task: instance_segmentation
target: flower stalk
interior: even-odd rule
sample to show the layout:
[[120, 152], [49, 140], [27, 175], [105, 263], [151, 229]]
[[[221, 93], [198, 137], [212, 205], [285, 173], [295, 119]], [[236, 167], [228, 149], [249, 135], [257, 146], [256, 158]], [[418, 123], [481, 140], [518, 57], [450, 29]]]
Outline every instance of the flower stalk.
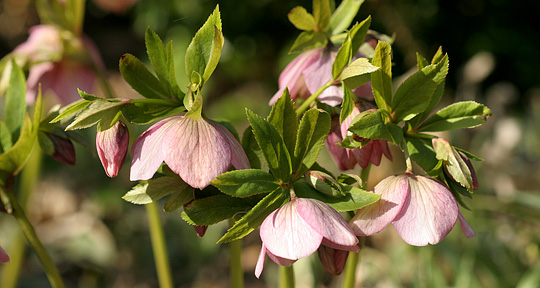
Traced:
[[299, 106], [296, 110], [297, 116], [302, 115], [302, 113], [306, 111], [308, 109], [312, 102], [314, 102], [322, 92], [335, 83], [333, 81], [329, 81], [322, 86], [314, 93]]
[[295, 281], [293, 265], [289, 266], [279, 266], [279, 288], [294, 288], [295, 286]]
[[147, 213], [153, 251], [156, 269], [160, 288], [170, 288], [174, 287], [172, 277], [164, 236], [163, 228], [157, 204], [154, 202], [145, 205]]

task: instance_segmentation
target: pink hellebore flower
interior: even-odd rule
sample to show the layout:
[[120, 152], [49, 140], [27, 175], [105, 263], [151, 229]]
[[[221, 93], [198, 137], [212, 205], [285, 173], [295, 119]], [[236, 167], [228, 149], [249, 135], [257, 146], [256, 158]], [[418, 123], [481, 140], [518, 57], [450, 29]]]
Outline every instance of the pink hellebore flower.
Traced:
[[451, 230], [459, 218], [464, 233], [468, 238], [476, 236], [474, 232], [465, 220], [459, 211], [457, 201], [447, 187], [433, 178], [406, 173], [399, 175], [391, 176], [384, 179], [375, 186], [373, 192], [381, 196], [379, 201], [359, 210], [355, 216], [350, 222], [355, 233], [359, 236], [366, 236], [376, 234], [385, 228], [390, 222], [404, 241], [411, 245], [418, 246], [424, 246], [428, 244], [438, 244]]
[[[279, 80], [279, 90], [271, 99], [269, 103], [272, 106], [282, 94], [287, 87], [293, 100], [299, 97], [305, 99], [315, 92], [326, 83], [333, 79], [332, 74], [332, 66], [337, 54], [337, 49], [316, 48], [304, 52], [290, 62], [280, 75]], [[326, 89], [318, 96], [318, 100], [331, 106], [338, 106], [343, 100], [343, 92], [338, 86], [332, 85]], [[355, 89], [355, 93], [360, 97], [364, 97], [367, 99], [374, 99], [369, 85], [364, 85]]]
[[127, 152], [129, 144], [129, 131], [126, 125], [118, 120], [111, 128], [104, 131], [98, 131], [96, 135], [96, 147], [98, 155], [107, 175], [112, 178], [116, 177], [124, 162]]
[[214, 121], [202, 118], [194, 119], [184, 116], [175, 116], [160, 121], [152, 126], [137, 138], [133, 144], [132, 151], [131, 181], [150, 179], [160, 166], [164, 162], [188, 184], [195, 188], [203, 189], [217, 176], [227, 171], [232, 164], [237, 169], [249, 169], [250, 165], [247, 157], [240, 144], [236, 139], [226, 128]]
[[102, 9], [106, 11], [109, 11], [118, 14], [122, 14], [137, 2], [139, 1], [137, 0], [94, 0], [93, 2]]
[[1, 246], [0, 249], [0, 263], [6, 263], [10, 262], [10, 258], [3, 248]]
[[[330, 154], [336, 163], [339, 169], [343, 171], [353, 169], [357, 162], [362, 168], [366, 168], [371, 163], [377, 166], [380, 164], [383, 154], [390, 160], [392, 160], [392, 156], [387, 141], [378, 139], [372, 139], [368, 144], [361, 148], [349, 149], [339, 146], [336, 144], [342, 141], [347, 134], [347, 130], [355, 116], [361, 113], [359, 108], [355, 105], [351, 114], [339, 125], [339, 117], [332, 118], [332, 128], [325, 142], [325, 144]], [[358, 139], [361, 140], [367, 141], [367, 139]]]
[[260, 228], [260, 234], [262, 242], [262, 247], [256, 267], [255, 276], [259, 278], [263, 270], [265, 254], [278, 264], [284, 266], [289, 266], [297, 260], [308, 256], [318, 250], [321, 245], [334, 249], [359, 252], [358, 240], [349, 226], [339, 213], [328, 205], [318, 200], [306, 198], [294, 198], [291, 201], [274, 211], [265, 219]]

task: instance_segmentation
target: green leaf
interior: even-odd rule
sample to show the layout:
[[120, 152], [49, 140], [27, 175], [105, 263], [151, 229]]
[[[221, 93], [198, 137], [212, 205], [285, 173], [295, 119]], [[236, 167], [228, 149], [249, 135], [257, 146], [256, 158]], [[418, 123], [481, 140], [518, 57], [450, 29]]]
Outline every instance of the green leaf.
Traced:
[[349, 65], [344, 69], [341, 75], [341, 79], [349, 88], [354, 89], [370, 81], [370, 74], [380, 69], [379, 67], [372, 65], [367, 58], [358, 58]]
[[290, 179], [292, 171], [291, 157], [284, 142], [279, 133], [273, 125], [251, 111], [246, 109], [247, 116], [254, 133], [256, 140], [259, 145], [271, 172], [274, 176], [284, 182], [288, 182]]
[[308, 31], [304, 31], [298, 36], [290, 49], [289, 53], [302, 52], [312, 49], [320, 47], [324, 47], [328, 44], [328, 39], [324, 33], [320, 32]]
[[124, 54], [121, 58], [119, 64], [119, 69], [124, 79], [133, 89], [146, 98], [163, 99], [169, 99], [169, 93], [165, 89], [159, 79], [151, 73], [141, 61], [131, 54]]
[[224, 39], [221, 33], [221, 21], [219, 9], [219, 6], [216, 6], [215, 10], [209, 17], [202, 27], [198, 31], [187, 48], [185, 61], [186, 65], [186, 74], [189, 78], [195, 72], [202, 76], [204, 82], [200, 84], [201, 88], [217, 66], [223, 45]]
[[416, 53], [417, 57], [417, 69], [420, 70], [429, 65], [429, 63], [426, 58], [425, 58], [420, 54], [418, 52]]
[[174, 96], [181, 102], [182, 102], [183, 98], [185, 95], [181, 90], [177, 82], [175, 68], [176, 68], [174, 60], [174, 53], [173, 48], [172, 41], [169, 41], [166, 46], [167, 61], [169, 65], [168, 69], [169, 73], [168, 72], [169, 77], [168, 81], [171, 86], [172, 91]]
[[406, 137], [407, 148], [410, 156], [424, 171], [429, 172], [433, 170], [437, 166], [438, 162], [436, 158], [436, 154], [432, 145], [432, 140], [424, 138], [410, 137]]
[[379, 200], [380, 196], [356, 187], [346, 185], [342, 185], [342, 189], [346, 195], [342, 197], [334, 197], [320, 193], [312, 187], [304, 180], [301, 180], [294, 183], [293, 185], [295, 193], [298, 197], [315, 199], [324, 202], [339, 212], [352, 211], [362, 208]]
[[92, 101], [82, 99], [78, 101], [77, 101], [70, 105], [61, 109], [60, 114], [50, 121], [49, 123], [55, 123], [61, 120], [66, 117], [71, 115], [79, 111], [87, 108], [92, 102]]
[[178, 177], [169, 177], [165, 176], [147, 181], [136, 185], [128, 192], [122, 197], [124, 200], [134, 204], [146, 204], [158, 201], [160, 199], [172, 193], [177, 192], [181, 192], [190, 185], [187, 184]]
[[85, 10], [85, 0], [68, 0], [63, 3], [65, 3], [65, 15], [67, 22], [69, 22], [73, 30], [76, 34], [81, 33], [84, 20]]
[[365, 20], [361, 22], [356, 24], [352, 27], [348, 33], [350, 35], [351, 39], [351, 45], [352, 55], [356, 55], [359, 49], [364, 42], [366, 36], [368, 32], [371, 22], [371, 16], [368, 16]]
[[443, 165], [448, 174], [450, 174], [453, 179], [461, 185], [469, 190], [473, 191], [473, 180], [470, 169], [461, 156], [449, 143], [449, 142], [441, 138], [432, 141], [435, 146], [436, 155], [436, 159], [444, 161]]
[[12, 61], [12, 69], [8, 87], [6, 92], [4, 116], [5, 123], [10, 132], [11, 138], [13, 140], [18, 138], [22, 126], [24, 122], [26, 111], [26, 86], [24, 73], [14, 61]]
[[330, 23], [328, 31], [330, 35], [334, 35], [338, 34], [342, 32], [349, 27], [358, 12], [359, 8], [364, 2], [364, 0], [343, 0], [331, 16]]
[[336, 57], [332, 66], [332, 75], [334, 80], [338, 79], [344, 67], [349, 64], [350, 60], [352, 59], [352, 55], [353, 53], [351, 49], [352, 45], [352, 41], [350, 37], [348, 36], [347, 36], [341, 47], [339, 49], [337, 53]]
[[330, 3], [330, 0], [313, 0], [313, 16], [315, 20], [317, 27], [322, 31], [326, 31], [328, 28], [330, 22], [331, 14], [332, 16], [332, 11]]
[[172, 98], [172, 87], [169, 81], [171, 79], [170, 74], [170, 66], [168, 62], [168, 56], [166, 53], [164, 45], [162, 41], [158, 35], [148, 27], [145, 34], [145, 41], [147, 52], [153, 68], [157, 75], [162, 86], [166, 91], [167, 98]]
[[250, 164], [252, 168], [257, 169], [261, 169], [263, 166], [264, 157], [256, 140], [252, 130], [250, 126], [245, 129], [245, 130], [242, 136], [242, 146], [248, 158]]
[[246, 213], [251, 207], [250, 203], [246, 200], [238, 198], [233, 198], [226, 195], [214, 195], [206, 198], [198, 199], [184, 206], [184, 211], [182, 214], [182, 218], [191, 225], [206, 226], [214, 224], [230, 218], [239, 213]]
[[313, 170], [304, 173], [304, 178], [309, 185], [319, 192], [329, 196], [336, 197], [340, 197], [345, 196], [342, 188], [340, 184], [330, 175], [324, 172]]
[[444, 92], [445, 88], [445, 83], [444, 81], [438, 85], [434, 92], [432, 97], [431, 98], [429, 103], [424, 111], [416, 116], [408, 122], [413, 129], [416, 129], [425, 119], [431, 115], [432, 111], [439, 102]]
[[448, 71], [448, 57], [446, 56], [438, 63], [427, 66], [418, 71], [411, 76], [397, 89], [392, 102], [392, 111], [394, 111], [394, 122], [398, 122], [401, 120], [407, 120], [424, 111], [427, 107], [438, 85], [444, 81]]
[[177, 189], [174, 191], [172, 193], [167, 199], [164, 204], [163, 210], [168, 213], [176, 211], [178, 209], [193, 200], [194, 194], [194, 190], [191, 186], [187, 185], [186, 185], [181, 189]]
[[185, 111], [185, 108], [182, 106], [166, 106], [161, 104], [133, 102], [133, 101], [127, 105], [121, 106], [122, 115], [131, 123], [139, 125], [144, 125], [152, 122], [156, 120], [171, 116], [179, 113]]
[[260, 226], [266, 217], [275, 210], [279, 208], [286, 203], [290, 201], [289, 188], [278, 188], [270, 193], [260, 201], [244, 216], [234, 224], [218, 242], [219, 243], [224, 243], [240, 239], [244, 237]]
[[215, 180], [211, 180], [211, 184], [216, 187], [225, 194], [235, 197], [247, 197], [258, 194], [271, 192], [278, 188], [279, 184], [274, 176], [262, 170], [256, 169], [245, 169], [239, 170], [230, 171], [220, 175]]
[[330, 129], [331, 119], [329, 114], [322, 110], [314, 109], [309, 109], [303, 116], [300, 122], [294, 154], [293, 170], [297, 176], [301, 175], [311, 167], [316, 161]]
[[127, 104], [125, 101], [109, 99], [97, 99], [85, 108], [77, 115], [72, 123], [66, 127], [66, 130], [85, 129], [99, 123], [98, 130], [103, 131], [111, 127], [119, 120], [121, 107]]
[[385, 123], [383, 114], [380, 110], [372, 111], [368, 110], [361, 113], [354, 118], [348, 130], [352, 132], [356, 135], [364, 138], [371, 139], [382, 139], [393, 142], [398, 145], [400, 144], [403, 138], [403, 133], [401, 129], [397, 125], [390, 123]]
[[492, 114], [490, 109], [483, 105], [473, 101], [466, 101], [454, 103], [438, 111], [431, 117], [426, 120], [418, 129], [420, 131], [428, 131], [432, 132], [466, 128], [472, 128], [483, 124]]
[[296, 113], [293, 101], [290, 99], [290, 95], [287, 88], [273, 106], [270, 113], [268, 117], [268, 121], [274, 126], [283, 139], [288, 150], [290, 155], [292, 155], [294, 151], [295, 144], [297, 133], [297, 128], [298, 126]]
[[314, 18], [313, 15], [308, 12], [307, 11], [304, 7], [298, 6], [294, 8], [289, 12], [288, 17], [289, 21], [297, 28], [301, 30], [310, 31], [314, 30], [316, 23]]
[[0, 154], [5, 152], [9, 150], [13, 145], [13, 140], [9, 129], [5, 123], [4, 121], [0, 120]]
[[341, 105], [340, 118], [340, 123], [341, 123], [351, 114], [353, 110], [355, 105], [355, 101], [356, 101], [358, 97], [357, 98], [356, 94], [346, 85], [343, 86], [344, 96], [343, 101]]
[[390, 112], [390, 105], [392, 102], [392, 76], [391, 65], [392, 67], [391, 58], [391, 47], [387, 42], [379, 41], [375, 50], [371, 65], [381, 68], [371, 73], [371, 81], [372, 89], [376, 103], [379, 108]]

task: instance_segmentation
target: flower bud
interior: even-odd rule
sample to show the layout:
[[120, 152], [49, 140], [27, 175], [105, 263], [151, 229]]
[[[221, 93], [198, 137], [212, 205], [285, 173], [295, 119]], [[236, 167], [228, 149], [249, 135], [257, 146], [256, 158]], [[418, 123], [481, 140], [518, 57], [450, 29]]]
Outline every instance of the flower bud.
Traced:
[[49, 155], [58, 161], [70, 165], [76, 165], [76, 159], [75, 150], [72, 142], [70, 139], [58, 136], [54, 134], [49, 133], [45, 133], [46, 137], [50, 140], [50, 144], [52, 144], [53, 148], [52, 154]]
[[204, 236], [208, 227], [209, 226], [200, 226], [194, 225], [196, 226], [193, 226], [196, 232], [198, 237], [201, 238]]
[[117, 176], [122, 166], [126, 156], [129, 144], [129, 133], [128, 129], [124, 123], [119, 121], [110, 128], [104, 131], [98, 131], [96, 137], [96, 148], [101, 162], [107, 175], [112, 178]]
[[328, 247], [324, 245], [321, 245], [318, 250], [318, 254], [321, 262], [325, 270], [332, 275], [340, 275], [342, 272], [346, 264], [349, 252], [350, 251], [341, 250]]
[[338, 182], [329, 175], [323, 172], [319, 171], [312, 170], [305, 173], [304, 175], [307, 182], [314, 188], [318, 191], [324, 194], [332, 196], [342, 196], [344, 195], [341, 187]]

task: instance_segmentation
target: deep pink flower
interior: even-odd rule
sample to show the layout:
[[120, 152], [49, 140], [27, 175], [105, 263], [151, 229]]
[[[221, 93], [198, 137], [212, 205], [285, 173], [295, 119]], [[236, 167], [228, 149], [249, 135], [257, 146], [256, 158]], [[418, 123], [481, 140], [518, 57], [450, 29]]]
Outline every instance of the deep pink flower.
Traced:
[[335, 249], [358, 252], [358, 240], [349, 226], [339, 213], [328, 205], [318, 200], [306, 198], [294, 198], [289, 202], [273, 212], [265, 219], [260, 228], [260, 234], [262, 242], [262, 247], [256, 267], [255, 276], [259, 277], [262, 272], [266, 253], [276, 263], [283, 266], [289, 266], [297, 260], [308, 256], [315, 252], [322, 245]]
[[457, 201], [447, 187], [433, 178], [406, 173], [399, 175], [387, 177], [376, 185], [373, 192], [381, 196], [381, 200], [359, 210], [351, 222], [352, 227], [357, 236], [366, 236], [378, 233], [391, 223], [403, 240], [409, 244], [417, 246], [423, 246], [440, 242], [452, 229], [459, 218], [464, 233], [469, 238], [474, 236], [474, 232], [459, 212]]
[[151, 179], [163, 161], [188, 184], [193, 187], [203, 189], [217, 176], [227, 171], [232, 164], [237, 169], [246, 169], [251, 168], [248, 159], [240, 144], [232, 134], [219, 123], [204, 118], [194, 119], [184, 116], [175, 116], [160, 121], [152, 126], [137, 138], [133, 144], [132, 151], [131, 181]]
[[5, 263], [10, 262], [10, 258], [9, 256], [1, 246], [0, 249], [0, 263]]
[[[332, 126], [329, 134], [325, 141], [325, 144], [330, 154], [340, 170], [346, 171], [353, 168], [357, 162], [362, 168], [366, 168], [371, 163], [377, 166], [380, 164], [383, 154], [390, 160], [392, 160], [392, 156], [387, 141], [379, 139], [373, 139], [367, 144], [361, 148], [349, 149], [340, 146], [336, 144], [342, 141], [347, 134], [347, 130], [355, 116], [361, 113], [360, 107], [354, 106], [353, 110], [349, 116], [339, 125], [339, 117], [334, 117], [332, 120]], [[365, 139], [366, 142], [369, 139]]]
[[127, 152], [129, 144], [129, 131], [126, 125], [118, 120], [111, 128], [104, 131], [98, 131], [96, 135], [96, 147], [98, 155], [107, 175], [112, 178], [116, 177], [124, 162]]

